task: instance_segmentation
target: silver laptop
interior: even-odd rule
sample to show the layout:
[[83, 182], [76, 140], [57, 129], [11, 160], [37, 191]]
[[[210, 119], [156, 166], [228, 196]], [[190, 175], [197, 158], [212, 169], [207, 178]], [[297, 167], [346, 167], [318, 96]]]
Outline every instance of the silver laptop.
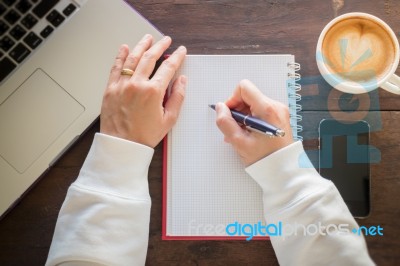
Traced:
[[163, 35], [127, 4], [121, 0], [2, 0], [0, 4], [0, 162], [0, 216], [4, 215], [30, 187], [65, 151], [99, 115], [103, 94], [111, 67], [121, 44], [126, 43], [132, 47], [147, 33], [152, 34], [157, 41]]

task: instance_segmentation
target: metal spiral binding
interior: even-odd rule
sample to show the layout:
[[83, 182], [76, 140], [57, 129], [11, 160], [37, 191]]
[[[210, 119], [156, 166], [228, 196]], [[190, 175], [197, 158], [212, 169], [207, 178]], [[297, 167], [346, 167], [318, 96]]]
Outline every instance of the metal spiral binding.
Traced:
[[295, 62], [291, 62], [293, 63], [288, 63], [287, 66], [295, 71], [299, 71], [300, 69], [300, 64]]
[[292, 63], [288, 63], [288, 67], [290, 72], [288, 74], [288, 81], [287, 83], [289, 99], [290, 121], [292, 128], [297, 134], [296, 140], [300, 140], [304, 139], [298, 134], [304, 129], [298, 122], [302, 121], [302, 116], [297, 113], [302, 110], [302, 106], [298, 103], [301, 99], [299, 92], [301, 90], [301, 86], [298, 82], [301, 78], [300, 74], [295, 72], [300, 70], [300, 64], [294, 62]]

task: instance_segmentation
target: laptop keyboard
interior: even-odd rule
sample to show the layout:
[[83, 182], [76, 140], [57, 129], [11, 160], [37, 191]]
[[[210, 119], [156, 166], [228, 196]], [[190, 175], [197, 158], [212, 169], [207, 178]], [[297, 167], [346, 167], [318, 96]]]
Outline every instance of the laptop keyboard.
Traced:
[[37, 48], [41, 45], [46, 38], [66, 20], [78, 7], [70, 1], [56, 0], [0, 0], [0, 83], [14, 70]]

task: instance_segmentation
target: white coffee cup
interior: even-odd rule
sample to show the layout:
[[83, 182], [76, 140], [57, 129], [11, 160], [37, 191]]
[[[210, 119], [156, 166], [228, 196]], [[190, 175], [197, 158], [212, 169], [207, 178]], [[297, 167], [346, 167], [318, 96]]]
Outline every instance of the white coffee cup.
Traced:
[[395, 74], [399, 61], [400, 54], [399, 43], [396, 36], [390, 27], [380, 19], [370, 14], [356, 12], [344, 14], [335, 18], [325, 26], [319, 37], [316, 50], [316, 56], [318, 68], [323, 77], [329, 84], [342, 92], [356, 94], [365, 93], [380, 87], [388, 91], [396, 94], [400, 94], [400, 77]]

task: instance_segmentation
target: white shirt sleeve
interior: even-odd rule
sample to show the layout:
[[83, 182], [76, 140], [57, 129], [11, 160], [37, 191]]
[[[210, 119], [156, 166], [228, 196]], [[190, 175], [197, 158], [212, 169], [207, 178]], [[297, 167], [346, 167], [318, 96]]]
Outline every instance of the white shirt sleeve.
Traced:
[[[282, 224], [284, 229], [288, 225], [286, 233], [283, 229], [282, 236], [271, 236], [270, 238], [279, 262], [282, 265], [374, 265], [369, 255], [363, 235], [354, 234], [351, 230], [359, 227], [349, 211], [338, 191], [332, 182], [320, 176], [310, 162], [304, 150], [301, 142], [296, 142], [274, 153], [246, 168], [246, 170], [262, 188], [264, 212], [267, 224]], [[292, 230], [297, 225], [298, 231]], [[307, 229], [303, 227], [313, 225]], [[314, 233], [317, 226], [318, 232]], [[320, 227], [322, 234], [318, 231]]]
[[[148, 189], [148, 168], [154, 151], [147, 146], [101, 134], [96, 134], [93, 144], [76, 182], [72, 184], [59, 214], [53, 239], [46, 265], [145, 265], [147, 251], [151, 201]], [[263, 190], [264, 211], [267, 223], [296, 223], [306, 225], [320, 223], [325, 226], [331, 224], [348, 224], [350, 230], [357, 225], [335, 187], [331, 182], [320, 177], [312, 166], [304, 152], [301, 142], [297, 142], [257, 162], [245, 170], [256, 180]], [[343, 235], [333, 233], [325, 236], [319, 234], [311, 236], [296, 235], [270, 237], [280, 265], [372, 265], [363, 236], [350, 233]]]
[[96, 134], [94, 141], [84, 164], [77, 179], [70, 187], [67, 195], [59, 214], [51, 247], [46, 265], [145, 265], [148, 241], [151, 201], [148, 188], [148, 169], [154, 150], [146, 146], [132, 142], [102, 134]]

